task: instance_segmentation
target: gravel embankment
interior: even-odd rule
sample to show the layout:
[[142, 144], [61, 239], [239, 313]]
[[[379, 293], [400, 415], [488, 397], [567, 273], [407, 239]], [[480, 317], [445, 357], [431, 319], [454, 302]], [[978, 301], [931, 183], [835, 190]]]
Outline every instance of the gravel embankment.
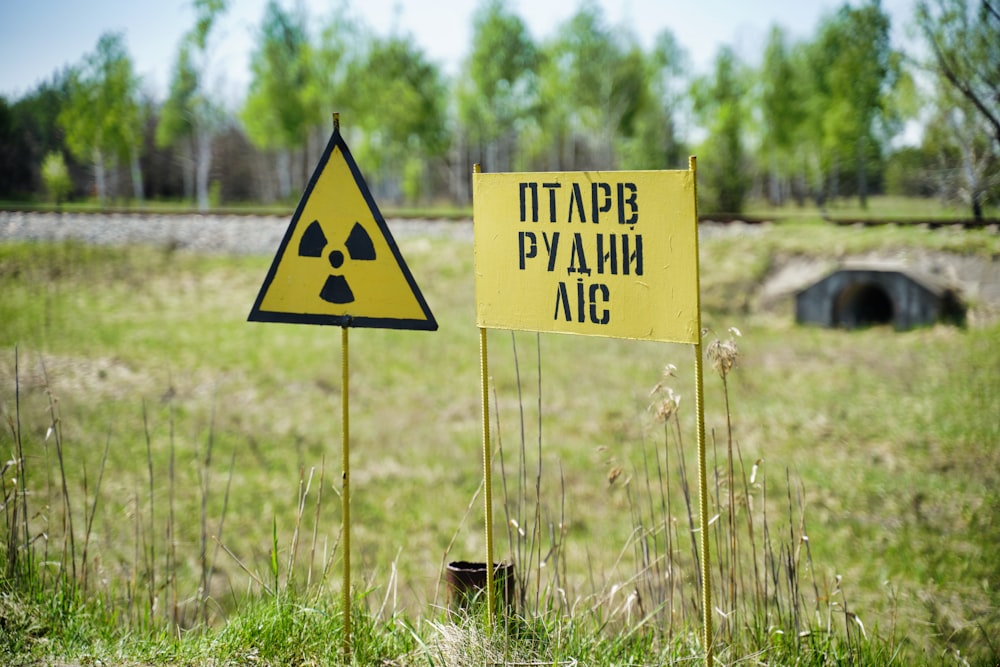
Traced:
[[[225, 254], [273, 254], [277, 249], [290, 221], [290, 217], [273, 216], [193, 214], [181, 215], [148, 214], [46, 213], [0, 211], [0, 241], [17, 240], [47, 241], [76, 240], [87, 243], [110, 245], [142, 244]], [[447, 237], [472, 240], [472, 220], [414, 219], [389, 219], [387, 223], [394, 238], [400, 240], [413, 236]], [[721, 224], [701, 222], [700, 236], [728, 234], [751, 234], [763, 226], [740, 223]]]
[[[274, 254], [290, 222], [290, 217], [266, 216], [200, 215], [33, 213], [0, 211], [0, 241], [15, 240], [47, 241], [76, 240], [86, 243], [109, 245], [143, 244], [226, 254]], [[393, 238], [398, 240], [414, 235], [472, 237], [471, 221], [415, 220], [387, 220]]]

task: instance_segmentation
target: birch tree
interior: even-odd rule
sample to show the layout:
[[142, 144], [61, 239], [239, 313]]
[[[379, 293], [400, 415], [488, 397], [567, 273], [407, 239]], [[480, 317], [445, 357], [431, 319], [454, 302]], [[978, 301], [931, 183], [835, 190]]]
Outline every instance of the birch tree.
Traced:
[[510, 171], [513, 167], [519, 131], [519, 121], [529, 114], [534, 103], [538, 52], [524, 21], [510, 10], [505, 0], [484, 0], [474, 13], [471, 51], [465, 63], [456, 89], [457, 111], [461, 130], [472, 144], [479, 159], [489, 171]]
[[222, 128], [225, 115], [221, 104], [210, 90], [209, 79], [211, 72], [211, 38], [220, 15], [226, 10], [226, 0], [195, 0], [196, 24], [182, 38], [175, 63], [168, 97], [162, 108], [156, 131], [156, 144], [161, 147], [181, 145], [183, 154], [185, 193], [189, 196], [195, 191], [199, 210], [206, 211], [210, 208], [209, 187], [213, 141]]
[[278, 192], [280, 198], [287, 199], [292, 195], [292, 152], [304, 147], [307, 139], [310, 119], [306, 98], [310, 77], [308, 37], [306, 27], [306, 18], [302, 12], [285, 10], [274, 0], [270, 0], [266, 8], [257, 41], [258, 46], [251, 56], [251, 80], [249, 92], [241, 116], [251, 142], [259, 149], [275, 151], [277, 155]]
[[93, 166], [96, 192], [99, 203], [103, 205], [107, 199], [107, 170], [121, 157], [129, 164], [134, 196], [138, 201], [143, 199], [142, 175], [139, 161], [142, 145], [144, 119], [138, 97], [139, 82], [121, 33], [105, 33], [100, 37], [95, 51], [85, 57], [82, 64], [71, 71], [68, 81], [68, 100], [59, 117], [60, 124], [66, 133], [67, 146], [78, 159], [90, 161]]

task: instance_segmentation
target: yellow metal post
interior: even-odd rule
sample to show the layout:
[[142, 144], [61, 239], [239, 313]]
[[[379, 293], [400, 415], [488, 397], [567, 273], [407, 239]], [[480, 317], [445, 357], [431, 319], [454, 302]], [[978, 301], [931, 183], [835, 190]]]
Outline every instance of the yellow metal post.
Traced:
[[[697, 443], [699, 484], [700, 546], [702, 590], [703, 632], [703, 645], [705, 652], [705, 666], [712, 667], [714, 659], [713, 648], [710, 565], [707, 469], [704, 417], [703, 378], [702, 364], [703, 358], [701, 338], [700, 297], [700, 272], [696, 271], [699, 283], [697, 292], [698, 306], [698, 342], [694, 345], [695, 365], [695, 406], [697, 426]], [[693, 172], [695, 187], [695, 215], [697, 221], [697, 168], [696, 157], [689, 156], [689, 169]]]
[[[481, 397], [482, 411], [482, 437], [484, 476], [484, 516], [486, 547], [486, 591], [487, 613], [488, 622], [492, 626], [494, 622], [495, 606], [493, 551], [492, 482], [489, 406], [489, 387], [487, 338], [487, 330], [484, 326], [480, 328]], [[481, 167], [478, 163], [473, 166], [474, 173], [481, 173]]]
[[349, 444], [349, 346], [348, 326], [342, 328], [342, 376], [341, 381], [342, 403], [342, 510], [343, 550], [343, 606], [344, 624], [343, 647], [345, 664], [349, 664], [352, 651], [351, 644], [351, 584], [350, 561], [351, 548], [350, 543], [350, 477]]
[[483, 449], [485, 513], [486, 557], [486, 599], [488, 610], [488, 620], [491, 626], [494, 622], [495, 600], [494, 583], [493, 544], [491, 450], [489, 417], [487, 333], [487, 329], [480, 327], [480, 334], [482, 422], [482, 433]]
[[[343, 580], [342, 584], [343, 632], [343, 651], [345, 663], [349, 665], [352, 651], [351, 609], [350, 534], [350, 483], [349, 428], [349, 335], [347, 326], [343, 326], [341, 338], [342, 346], [342, 372], [341, 383], [342, 405], [342, 488], [341, 492], [342, 504]], [[339, 130], [340, 122], [339, 112], [333, 112], [332, 117], [335, 132]]]
[[699, 484], [700, 542], [703, 620], [703, 641], [705, 652], [705, 665], [711, 667], [713, 663], [713, 640], [711, 606], [711, 573], [709, 561], [710, 556], [709, 541], [707, 469], [706, 455], [703, 399], [702, 362], [702, 346], [700, 342], [694, 346], [695, 360], [695, 382], [696, 386], [695, 403], [697, 418], [697, 439]]

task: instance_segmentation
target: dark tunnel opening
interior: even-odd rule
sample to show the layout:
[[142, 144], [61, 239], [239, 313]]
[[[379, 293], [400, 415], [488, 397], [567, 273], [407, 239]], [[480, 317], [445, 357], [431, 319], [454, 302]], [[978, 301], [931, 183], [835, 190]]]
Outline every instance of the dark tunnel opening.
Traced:
[[888, 324], [892, 323], [895, 315], [895, 309], [893, 301], [887, 292], [879, 286], [871, 283], [856, 283], [847, 286], [839, 294], [834, 302], [834, 314], [833, 321], [836, 326], [852, 328]]

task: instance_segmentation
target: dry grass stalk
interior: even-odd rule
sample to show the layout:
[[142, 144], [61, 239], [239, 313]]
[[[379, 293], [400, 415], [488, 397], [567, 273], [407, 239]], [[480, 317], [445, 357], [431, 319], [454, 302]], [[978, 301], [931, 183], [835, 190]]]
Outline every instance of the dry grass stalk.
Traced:
[[[111, 440], [110, 429], [108, 435], [102, 457], [92, 504], [91, 508], [86, 517], [86, 527], [82, 555], [82, 570], [83, 574], [82, 583], [82, 589], [88, 592], [88, 574], [89, 570], [88, 565], [88, 550], [92, 533], [94, 520], [96, 516], [102, 481], [106, 466]], [[88, 496], [85, 473], [84, 495], [85, 501]]]
[[[70, 583], [74, 586], [77, 580], [76, 563], [75, 536], [73, 526], [73, 518], [66, 473], [66, 467], [63, 454], [63, 447], [61, 421], [58, 415], [57, 401], [49, 387], [49, 381], [44, 359], [40, 363], [45, 384], [49, 407], [50, 423], [46, 436], [46, 441], [50, 435], [54, 436], [54, 441], [60, 472], [62, 496], [62, 513], [64, 542], [62, 568], [62, 576], [65, 577], [68, 571], [71, 575]], [[68, 541], [68, 551], [65, 545]]]

